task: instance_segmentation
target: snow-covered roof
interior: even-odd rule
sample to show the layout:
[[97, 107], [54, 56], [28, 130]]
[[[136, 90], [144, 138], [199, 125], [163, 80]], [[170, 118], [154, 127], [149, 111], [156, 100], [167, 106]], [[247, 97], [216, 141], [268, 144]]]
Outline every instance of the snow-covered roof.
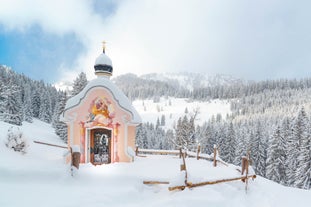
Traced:
[[107, 65], [112, 66], [112, 62], [110, 58], [104, 53], [100, 54], [96, 59], [95, 62], [95, 66], [98, 65]]
[[133, 124], [139, 124], [142, 122], [140, 116], [136, 110], [132, 105], [130, 101], [124, 94], [111, 80], [106, 77], [102, 76], [100, 76], [95, 79], [90, 81], [80, 93], [75, 96], [70, 98], [67, 102], [64, 111], [66, 111], [79, 105], [81, 101], [85, 98], [86, 94], [92, 89], [97, 87], [101, 87], [107, 89], [113, 96], [115, 100], [121, 108], [129, 112], [132, 116], [132, 120], [128, 120]]

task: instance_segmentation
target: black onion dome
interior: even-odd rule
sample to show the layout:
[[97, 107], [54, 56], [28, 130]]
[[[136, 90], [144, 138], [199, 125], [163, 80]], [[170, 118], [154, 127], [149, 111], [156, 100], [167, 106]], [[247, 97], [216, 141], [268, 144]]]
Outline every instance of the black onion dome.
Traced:
[[95, 68], [95, 75], [102, 74], [112, 75], [113, 70], [112, 63], [111, 59], [105, 54], [105, 51], [103, 51], [103, 53], [98, 56], [95, 61], [94, 70]]

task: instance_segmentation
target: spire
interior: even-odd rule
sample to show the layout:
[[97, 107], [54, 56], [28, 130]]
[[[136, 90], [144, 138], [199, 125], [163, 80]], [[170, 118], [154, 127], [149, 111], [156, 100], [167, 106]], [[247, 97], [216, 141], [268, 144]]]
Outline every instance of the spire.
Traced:
[[106, 46], [106, 42], [104, 41], [102, 41], [103, 46], [102, 44], [103, 49], [103, 53], [105, 53]]
[[96, 58], [94, 67], [95, 71], [95, 74], [98, 76], [104, 76], [108, 77], [112, 75], [113, 69], [111, 59], [105, 54], [106, 44], [105, 46], [106, 42], [104, 40], [102, 43], [103, 53], [102, 53]]

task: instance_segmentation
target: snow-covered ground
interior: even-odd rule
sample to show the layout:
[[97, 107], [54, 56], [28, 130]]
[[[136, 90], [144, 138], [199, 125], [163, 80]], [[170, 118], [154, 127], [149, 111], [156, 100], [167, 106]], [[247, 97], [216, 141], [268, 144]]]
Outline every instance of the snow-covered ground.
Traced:
[[197, 117], [196, 124], [200, 125], [206, 121], [208, 121], [214, 114], [215, 118], [217, 114], [221, 114], [221, 116], [225, 119], [227, 114], [231, 114], [230, 105], [229, 101], [223, 100], [213, 100], [204, 102], [196, 101], [191, 101], [187, 99], [183, 98], [167, 98], [161, 97], [159, 102], [155, 104], [153, 100], [134, 100], [133, 105], [141, 116], [143, 122], [148, 122], [156, 124], [158, 117], [161, 122], [161, 116], [164, 115], [165, 117], [165, 128], [172, 128], [179, 118], [185, 115], [186, 107], [189, 113], [193, 113], [197, 108], [199, 112]]
[[[0, 207], [31, 207], [35, 206], [56, 207], [62, 206], [67, 207], [88, 206], [97, 207], [108, 206], [113, 207], [118, 206], [122, 207], [129, 206], [176, 206], [180, 207], [187, 206], [216, 206], [221, 207], [225, 206], [236, 207], [275, 207], [310, 206], [311, 200], [311, 191], [285, 187], [260, 177], [249, 183], [249, 189], [247, 195], [244, 190], [245, 184], [240, 181], [225, 183], [170, 192], [167, 185], [144, 185], [142, 180], [157, 180], [168, 181], [173, 180], [179, 174], [180, 159], [169, 156], [149, 156], [145, 158], [137, 157], [134, 163], [118, 163], [100, 166], [82, 165], [76, 177], [71, 177], [68, 166], [64, 165], [63, 154], [67, 150], [36, 144], [31, 141], [36, 140], [62, 145], [50, 126], [36, 119], [33, 124], [26, 123], [21, 127], [28, 139], [29, 146], [27, 154], [22, 155], [6, 148], [4, 143], [9, 124], [0, 121]], [[210, 162], [190, 158], [186, 160], [189, 171], [189, 179], [194, 182], [233, 176], [238, 172], [223, 166], [213, 168]]]

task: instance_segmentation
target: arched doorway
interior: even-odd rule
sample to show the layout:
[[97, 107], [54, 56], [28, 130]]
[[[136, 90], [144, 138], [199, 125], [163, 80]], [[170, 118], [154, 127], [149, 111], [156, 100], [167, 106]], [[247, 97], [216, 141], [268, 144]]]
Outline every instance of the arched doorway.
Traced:
[[95, 165], [98, 165], [111, 163], [111, 134], [112, 136], [111, 130], [103, 128], [97, 128], [91, 130], [90, 143], [90, 162]]

